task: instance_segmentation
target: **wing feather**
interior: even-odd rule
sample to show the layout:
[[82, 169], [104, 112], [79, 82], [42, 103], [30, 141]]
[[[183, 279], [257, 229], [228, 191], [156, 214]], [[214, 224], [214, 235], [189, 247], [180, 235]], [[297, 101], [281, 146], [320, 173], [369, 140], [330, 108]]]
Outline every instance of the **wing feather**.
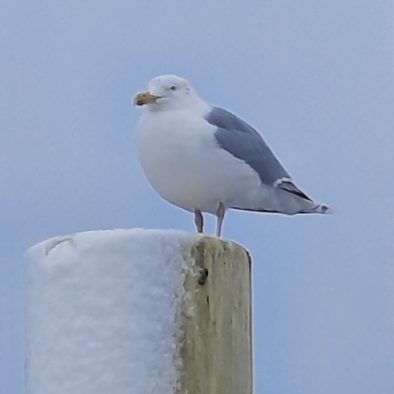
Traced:
[[250, 125], [235, 115], [230, 112], [218, 107], [213, 107], [206, 117], [206, 120], [211, 124], [217, 127], [215, 135], [218, 144], [227, 151], [237, 158], [245, 162], [257, 172], [262, 182], [266, 184], [275, 186], [275, 181], [284, 178], [290, 179], [289, 175], [260, 134]]

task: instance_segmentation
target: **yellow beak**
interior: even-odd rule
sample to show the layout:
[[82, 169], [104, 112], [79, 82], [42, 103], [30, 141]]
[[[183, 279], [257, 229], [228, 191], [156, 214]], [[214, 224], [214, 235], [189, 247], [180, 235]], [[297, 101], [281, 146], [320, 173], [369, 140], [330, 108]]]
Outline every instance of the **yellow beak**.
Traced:
[[161, 97], [162, 96], [157, 96], [152, 94], [149, 92], [141, 92], [136, 95], [134, 99], [134, 105], [141, 106], [149, 104], [156, 103], [157, 99]]

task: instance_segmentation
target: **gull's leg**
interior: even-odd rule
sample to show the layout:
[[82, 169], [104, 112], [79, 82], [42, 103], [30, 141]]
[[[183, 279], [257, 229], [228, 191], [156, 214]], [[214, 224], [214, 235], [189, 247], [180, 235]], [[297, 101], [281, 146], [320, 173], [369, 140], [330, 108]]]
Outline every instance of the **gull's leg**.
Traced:
[[198, 234], [203, 232], [203, 217], [201, 211], [202, 210], [196, 209], [194, 211], [195, 217], [194, 219]]
[[225, 210], [224, 206], [222, 202], [220, 202], [216, 213], [217, 217], [217, 229], [216, 233], [217, 237], [220, 237], [222, 228], [222, 226], [225, 214]]

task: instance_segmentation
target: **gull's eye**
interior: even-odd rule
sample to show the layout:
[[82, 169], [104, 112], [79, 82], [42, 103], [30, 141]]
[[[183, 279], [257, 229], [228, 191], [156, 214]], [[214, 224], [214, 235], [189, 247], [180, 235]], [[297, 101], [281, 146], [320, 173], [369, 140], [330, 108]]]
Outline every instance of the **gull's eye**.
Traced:
[[172, 87], [171, 85], [169, 89], [173, 91], [174, 91], [178, 88], [174, 85], [172, 85]]

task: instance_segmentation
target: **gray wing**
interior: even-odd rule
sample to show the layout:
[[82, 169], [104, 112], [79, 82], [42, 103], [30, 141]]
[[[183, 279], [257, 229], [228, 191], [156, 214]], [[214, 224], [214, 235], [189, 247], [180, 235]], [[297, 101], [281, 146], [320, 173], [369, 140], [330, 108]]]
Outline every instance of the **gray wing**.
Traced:
[[216, 139], [220, 147], [221, 147], [237, 158], [244, 161], [257, 172], [262, 182], [266, 184], [278, 187], [288, 192], [298, 195], [303, 198], [310, 199], [302, 191], [297, 188], [291, 180], [290, 176], [279, 161], [275, 156], [260, 134], [250, 125], [235, 115], [219, 107], [213, 107], [206, 117], [207, 121], [218, 128], [215, 134]]
[[215, 134], [216, 139], [219, 145], [237, 158], [244, 161], [252, 167], [258, 174], [262, 182], [266, 184], [273, 185], [275, 181], [281, 178], [290, 178], [290, 176], [275, 156], [260, 134], [252, 127], [247, 123], [233, 114], [221, 108], [213, 107], [206, 117], [207, 121], [218, 128]]

